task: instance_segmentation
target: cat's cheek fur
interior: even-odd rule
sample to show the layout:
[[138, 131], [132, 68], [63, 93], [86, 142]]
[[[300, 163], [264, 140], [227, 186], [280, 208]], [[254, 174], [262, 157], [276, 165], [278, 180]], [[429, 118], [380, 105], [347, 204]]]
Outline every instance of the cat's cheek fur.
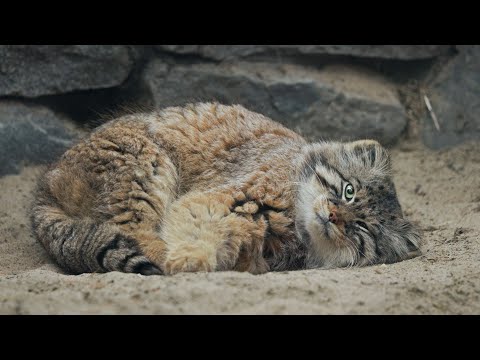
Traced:
[[[306, 226], [306, 230], [308, 231], [310, 240], [309, 249], [307, 257], [307, 268], [332, 268], [353, 265], [356, 257], [352, 249], [350, 249], [340, 242], [338, 236], [338, 229], [334, 229], [333, 225], [326, 224], [324, 225], [314, 221], [309, 221]], [[328, 230], [324, 229], [328, 226]]]
[[[327, 220], [329, 215], [327, 196], [318, 192], [318, 189], [310, 178], [309, 181], [302, 183], [298, 190], [298, 197], [296, 207], [297, 215], [308, 234], [309, 242], [308, 247], [307, 262], [306, 266], [309, 268], [328, 268], [352, 265], [356, 256], [353, 251], [345, 246], [344, 235], [341, 229], [337, 228], [332, 224], [322, 224], [318, 218], [317, 214]], [[328, 229], [324, 229], [327, 225]]]

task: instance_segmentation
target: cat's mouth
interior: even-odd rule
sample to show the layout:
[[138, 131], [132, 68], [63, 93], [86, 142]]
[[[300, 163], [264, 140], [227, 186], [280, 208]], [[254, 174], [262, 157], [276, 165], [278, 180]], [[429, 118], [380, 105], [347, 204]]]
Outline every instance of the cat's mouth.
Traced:
[[331, 243], [338, 247], [346, 247], [349, 243], [344, 232], [345, 227], [343, 221], [338, 221], [334, 222], [329, 214], [324, 213], [320, 212], [315, 212], [315, 216], [316, 220], [314, 228], [316, 229], [316, 235]]
[[325, 238], [329, 239], [330, 238], [332, 234], [332, 230], [330, 230], [328, 229], [332, 226], [336, 226], [330, 222], [328, 218], [328, 217], [322, 215], [317, 212], [316, 214], [316, 218], [320, 226], [323, 230], [323, 234]]
[[321, 213], [316, 213], [316, 217], [319, 223], [323, 225], [328, 224], [329, 222], [329, 221], [328, 217], [320, 214]]

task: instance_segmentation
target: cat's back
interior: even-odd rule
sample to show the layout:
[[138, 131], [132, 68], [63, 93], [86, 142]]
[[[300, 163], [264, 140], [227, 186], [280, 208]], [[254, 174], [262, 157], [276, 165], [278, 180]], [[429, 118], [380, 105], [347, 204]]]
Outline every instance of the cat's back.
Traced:
[[86, 139], [65, 153], [62, 159], [63, 165], [70, 168], [80, 166], [89, 172], [101, 173], [118, 163], [119, 168], [126, 160], [143, 161], [143, 154], [149, 154], [165, 152], [181, 173], [187, 188], [196, 185], [217, 183], [227, 177], [240, 178], [261, 169], [265, 171], [270, 168], [287, 170], [291, 163], [291, 156], [306, 142], [301, 136], [263, 115], [249, 110], [239, 105], [228, 106], [215, 103], [198, 103], [177, 107], [168, 107], [157, 111], [125, 115], [115, 119], [99, 127]]
[[183, 107], [172, 107], [161, 110], [153, 114], [147, 121], [149, 125], [149, 132], [157, 139], [184, 164], [189, 164], [187, 171], [204, 172], [204, 165], [213, 170], [224, 171], [226, 166], [230, 171], [241, 168], [248, 164], [250, 169], [255, 168], [254, 164], [259, 165], [273, 160], [270, 155], [284, 151], [289, 151], [302, 145], [306, 142], [301, 136], [277, 122], [261, 114], [248, 110], [240, 105], [223, 105], [216, 103], [198, 103], [187, 105]]
[[183, 107], [169, 107], [152, 114], [147, 121], [150, 134], [177, 159], [181, 173], [187, 178], [188, 186], [195, 184], [199, 187], [207, 187], [213, 183], [222, 182], [226, 178], [234, 178], [239, 179], [259, 171], [265, 172], [271, 169], [280, 172], [284, 169], [288, 172], [291, 165], [291, 158], [305, 142], [301, 136], [277, 122], [261, 114], [249, 110], [240, 105], [223, 105], [216, 103], [199, 103], [187, 105]]
[[259, 147], [265, 149], [277, 145], [279, 141], [305, 142], [302, 137], [279, 123], [261, 114], [249, 110], [240, 105], [224, 105], [217, 103], [195, 103], [176, 107], [168, 107], [157, 111], [133, 113], [113, 119], [94, 130], [91, 134], [74, 148], [84, 147], [98, 141], [104, 142], [109, 140], [113, 143], [131, 143], [134, 139], [142, 146], [141, 138], [156, 140], [164, 147], [169, 148], [174, 152], [182, 152], [189, 155], [197, 153], [211, 153], [217, 156], [220, 152], [229, 151], [238, 147], [249, 148]]
[[152, 114], [149, 120], [151, 133], [158, 135], [168, 142], [186, 142], [198, 147], [205, 146], [209, 148], [218, 146], [229, 148], [241, 145], [247, 142], [259, 140], [266, 142], [275, 138], [286, 138], [294, 140], [302, 140], [299, 135], [276, 122], [261, 114], [248, 110], [240, 105], [224, 105], [217, 103], [197, 103], [179, 107], [168, 107]]

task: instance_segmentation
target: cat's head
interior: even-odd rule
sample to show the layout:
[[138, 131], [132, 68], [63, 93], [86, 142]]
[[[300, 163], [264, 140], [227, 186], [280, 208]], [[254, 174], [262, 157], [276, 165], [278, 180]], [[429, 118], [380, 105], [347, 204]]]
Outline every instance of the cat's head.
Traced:
[[296, 210], [296, 228], [298, 235], [308, 244], [307, 267], [339, 267], [355, 265], [361, 266], [378, 263], [390, 263], [403, 260], [420, 254], [420, 234], [417, 228], [404, 217], [396, 193], [394, 184], [392, 180], [390, 158], [387, 152], [378, 142], [371, 140], [363, 140], [347, 143], [334, 142], [310, 144], [304, 148], [304, 157], [299, 169]]

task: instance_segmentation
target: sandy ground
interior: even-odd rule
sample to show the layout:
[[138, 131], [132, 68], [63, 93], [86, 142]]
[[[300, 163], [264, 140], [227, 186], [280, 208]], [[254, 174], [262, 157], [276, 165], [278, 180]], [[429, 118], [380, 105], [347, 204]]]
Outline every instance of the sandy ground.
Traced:
[[271, 273], [257, 276], [235, 272], [186, 274], [146, 277], [134, 274], [111, 273], [74, 276], [64, 275], [48, 258], [42, 248], [31, 236], [26, 213], [39, 168], [27, 168], [21, 174], [0, 178], [0, 314], [480, 314], [480, 143], [472, 143], [440, 152], [429, 151], [418, 144], [406, 143], [393, 150], [396, 185], [405, 213], [419, 223], [424, 232], [423, 256], [400, 263], [359, 268]]

